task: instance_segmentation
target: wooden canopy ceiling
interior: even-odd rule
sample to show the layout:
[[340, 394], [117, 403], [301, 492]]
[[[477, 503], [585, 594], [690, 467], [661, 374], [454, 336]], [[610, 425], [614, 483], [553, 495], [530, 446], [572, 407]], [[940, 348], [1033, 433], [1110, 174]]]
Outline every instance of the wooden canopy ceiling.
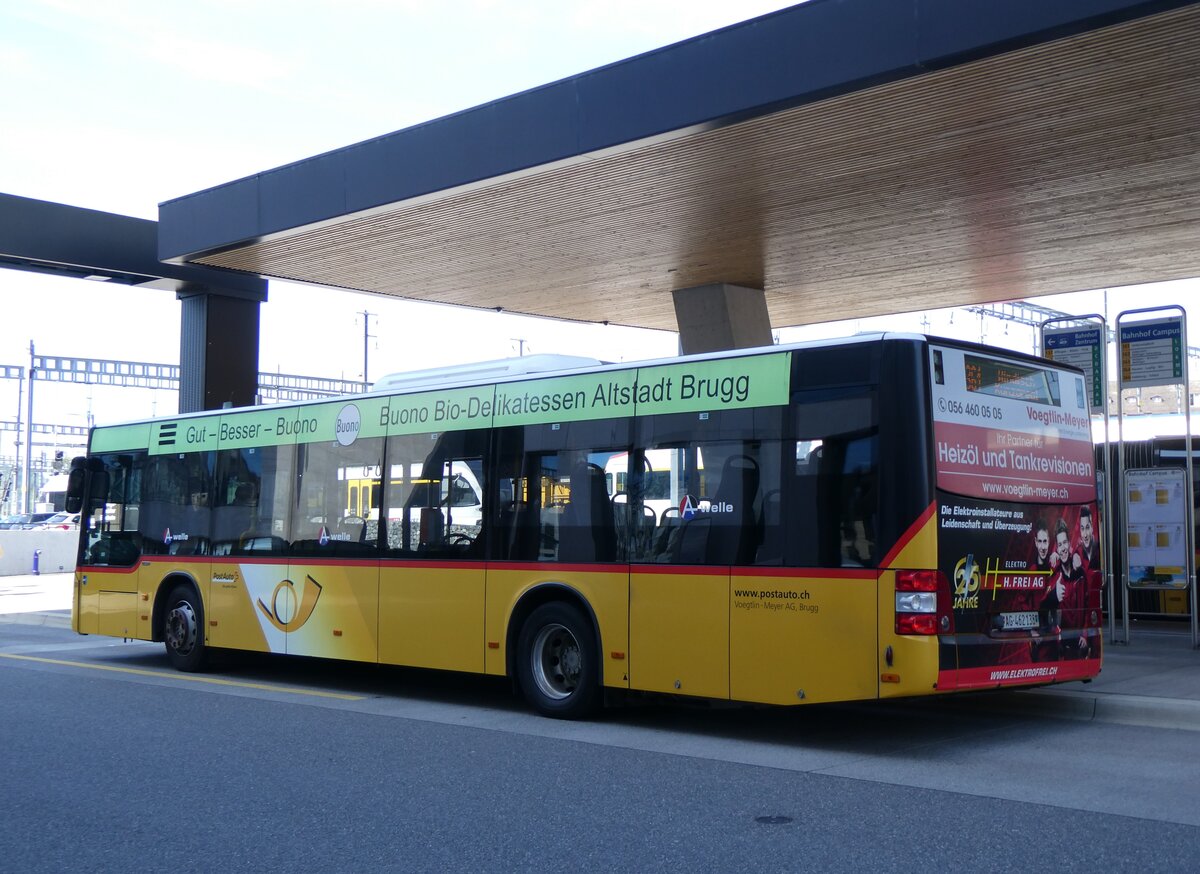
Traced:
[[764, 288], [775, 327], [1200, 276], [1200, 6], [1191, 5], [734, 122], [680, 131], [239, 241], [188, 256], [192, 262], [269, 276], [415, 299], [563, 318], [675, 329], [672, 290], [719, 281]]

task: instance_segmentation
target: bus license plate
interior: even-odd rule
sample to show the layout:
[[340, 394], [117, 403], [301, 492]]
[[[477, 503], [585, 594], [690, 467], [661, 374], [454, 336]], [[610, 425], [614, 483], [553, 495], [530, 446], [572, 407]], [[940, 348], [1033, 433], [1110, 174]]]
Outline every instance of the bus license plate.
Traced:
[[1039, 614], [1036, 612], [1012, 612], [1000, 614], [1001, 622], [1001, 627], [1003, 630], [1036, 629], [1039, 625]]

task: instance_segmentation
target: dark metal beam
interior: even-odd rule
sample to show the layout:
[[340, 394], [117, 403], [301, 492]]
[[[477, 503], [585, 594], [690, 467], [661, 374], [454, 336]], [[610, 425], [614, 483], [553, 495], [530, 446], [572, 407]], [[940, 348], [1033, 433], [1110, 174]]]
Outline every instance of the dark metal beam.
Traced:
[[260, 301], [266, 300], [266, 282], [262, 278], [206, 267], [162, 263], [157, 258], [158, 222], [0, 193], [0, 267], [72, 277], [159, 288], [175, 291], [194, 286], [221, 290], [222, 294]]
[[1002, 0], [815, 0], [468, 110], [160, 204], [159, 257], [175, 264], [296, 229], [564, 162], [589, 161], [608, 151], [747, 119], [1187, 5], [1193, 0]]

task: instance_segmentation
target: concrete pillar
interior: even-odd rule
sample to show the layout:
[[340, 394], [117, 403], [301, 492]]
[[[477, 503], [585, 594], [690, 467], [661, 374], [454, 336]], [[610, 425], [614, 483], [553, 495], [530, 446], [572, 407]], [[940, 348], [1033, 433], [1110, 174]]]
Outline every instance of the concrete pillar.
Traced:
[[721, 283], [676, 290], [673, 295], [680, 337], [681, 353], [688, 354], [772, 345], [773, 341], [764, 290]]
[[221, 290], [192, 285], [176, 292], [182, 305], [180, 360], [180, 386], [179, 413], [223, 408], [227, 402], [234, 406], [254, 405], [258, 389], [258, 354], [259, 348], [260, 298], [224, 295]]

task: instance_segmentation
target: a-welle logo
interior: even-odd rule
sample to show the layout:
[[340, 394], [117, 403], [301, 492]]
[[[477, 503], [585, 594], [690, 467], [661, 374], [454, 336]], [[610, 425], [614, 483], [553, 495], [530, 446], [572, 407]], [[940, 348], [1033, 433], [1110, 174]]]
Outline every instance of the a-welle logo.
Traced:
[[304, 625], [312, 615], [323, 588], [311, 575], [307, 575], [302, 594], [297, 596], [295, 584], [290, 580], [284, 579], [275, 588], [271, 597], [270, 608], [259, 598], [257, 602], [259, 608], [266, 618], [279, 630], [285, 632], [295, 631]]

